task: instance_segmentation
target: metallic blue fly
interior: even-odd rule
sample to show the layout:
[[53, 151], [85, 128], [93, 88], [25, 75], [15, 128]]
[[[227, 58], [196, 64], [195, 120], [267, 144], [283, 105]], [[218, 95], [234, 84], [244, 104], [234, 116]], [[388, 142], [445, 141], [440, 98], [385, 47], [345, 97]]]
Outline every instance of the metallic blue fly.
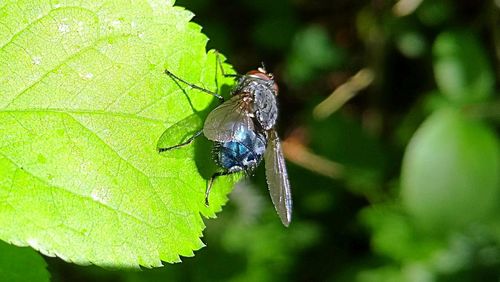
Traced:
[[218, 177], [242, 171], [246, 172], [254, 170], [264, 158], [265, 160], [267, 182], [272, 201], [283, 224], [287, 227], [291, 220], [292, 206], [291, 191], [284, 159], [279, 138], [275, 130], [278, 113], [277, 103], [278, 87], [272, 75], [263, 66], [255, 70], [250, 71], [243, 75], [228, 75], [236, 77], [237, 82], [231, 93], [231, 98], [226, 101], [218, 94], [183, 80], [169, 71], [165, 71], [170, 77], [191, 87], [217, 97], [222, 103], [208, 114], [202, 129], [185, 142], [168, 148], [159, 148], [159, 152], [163, 152], [189, 144], [197, 137], [203, 133], [205, 137], [214, 142], [214, 159], [221, 169], [221, 171], [214, 173], [210, 179], [206, 190], [205, 199], [207, 206], [210, 191], [214, 180]]

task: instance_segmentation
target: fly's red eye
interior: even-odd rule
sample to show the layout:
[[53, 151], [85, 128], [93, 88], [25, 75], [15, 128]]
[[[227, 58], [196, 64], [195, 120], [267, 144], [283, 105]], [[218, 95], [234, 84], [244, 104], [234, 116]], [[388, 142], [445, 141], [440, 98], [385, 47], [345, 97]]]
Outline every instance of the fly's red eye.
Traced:
[[278, 94], [279, 89], [277, 83], [274, 83], [273, 85], [273, 89], [275, 92], [276, 97]]
[[[260, 69], [256, 70], [252, 70], [246, 73], [248, 75], [259, 78], [265, 80], [273, 80], [274, 78], [274, 76], [270, 73], [265, 72], [265, 71]], [[278, 91], [279, 89], [277, 84], [275, 82], [272, 87], [275, 92], [275, 95], [278, 95]]]
[[260, 78], [264, 80], [268, 80], [272, 79], [268, 74], [263, 72], [259, 70], [252, 70], [248, 72], [247, 71], [247, 75], [249, 75]]

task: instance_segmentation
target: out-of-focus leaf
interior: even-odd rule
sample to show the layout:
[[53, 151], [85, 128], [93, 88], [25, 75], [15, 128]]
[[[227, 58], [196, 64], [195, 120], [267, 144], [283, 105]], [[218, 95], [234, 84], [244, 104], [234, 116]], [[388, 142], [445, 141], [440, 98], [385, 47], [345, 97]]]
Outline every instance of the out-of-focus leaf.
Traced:
[[424, 54], [424, 53], [428, 47], [425, 37], [419, 32], [415, 31], [407, 31], [402, 34], [398, 37], [396, 42], [399, 49], [404, 55], [410, 58], [415, 58], [420, 56]]
[[409, 282], [431, 282], [435, 281], [435, 277], [433, 273], [424, 265], [418, 264], [408, 264], [410, 265], [398, 266], [390, 265], [368, 270], [361, 271], [358, 275], [356, 281], [361, 282], [402, 282], [400, 281]]
[[375, 138], [371, 136], [362, 128], [357, 120], [351, 119], [340, 114], [336, 114], [322, 121], [315, 121], [310, 123], [311, 131], [311, 146], [316, 152], [342, 164], [354, 167], [363, 168], [377, 168], [382, 169], [385, 160], [382, 151], [382, 146]]
[[445, 0], [435, 0], [431, 1], [425, 1], [421, 4], [417, 10], [417, 15], [420, 20], [425, 24], [431, 26], [436, 26], [445, 23], [450, 20], [454, 13], [454, 6], [455, 6], [453, 1]]
[[497, 206], [500, 189], [500, 149], [495, 134], [486, 126], [479, 121], [467, 119], [458, 112], [450, 109], [442, 109], [429, 117], [421, 126], [412, 139], [405, 152], [402, 169], [402, 189], [401, 193], [405, 206], [421, 225], [434, 231], [463, 226], [484, 219], [490, 215]]
[[299, 84], [312, 78], [319, 71], [337, 67], [343, 62], [345, 56], [344, 51], [332, 42], [326, 30], [320, 26], [310, 26], [300, 31], [296, 34], [292, 44], [291, 52], [288, 56], [287, 71], [287, 78], [290, 84]]
[[424, 260], [431, 256], [433, 252], [443, 246], [437, 241], [435, 241], [421, 233], [419, 233], [413, 225], [411, 218], [395, 208], [396, 207], [375, 206], [363, 210], [361, 214], [361, 220], [371, 229], [373, 234], [371, 239], [373, 251], [391, 258], [399, 262], [406, 262], [411, 261]]
[[434, 71], [437, 85], [443, 94], [447, 96], [450, 100], [460, 103], [475, 102], [484, 100], [493, 94], [493, 89], [495, 81], [494, 75], [488, 58], [484, 49], [476, 37], [470, 31], [451, 31], [441, 33], [436, 40], [433, 47], [434, 61]]
[[386, 167], [387, 156], [384, 154], [383, 147], [374, 137], [369, 135], [360, 125], [358, 121], [342, 115], [339, 113], [333, 115], [326, 119], [321, 121], [315, 121], [310, 123], [311, 133], [311, 142], [310, 147], [318, 154], [343, 165], [344, 166], [343, 177], [348, 183], [348, 187], [354, 191], [364, 194], [369, 194], [376, 191], [379, 186], [382, 177], [382, 173]]
[[247, 262], [245, 270], [234, 277], [231, 281], [279, 281], [287, 273], [283, 270], [289, 268], [293, 262], [290, 258], [297, 254], [299, 251], [308, 246], [318, 239], [319, 231], [317, 227], [313, 224], [302, 222], [292, 223], [285, 233], [282, 225], [276, 220], [276, 216], [271, 204], [268, 204], [263, 217], [262, 222], [250, 224], [240, 223], [235, 220], [226, 231], [222, 239], [223, 246], [227, 252], [234, 253], [244, 254]]
[[0, 281], [17, 282], [33, 281], [42, 282], [50, 280], [50, 276], [46, 268], [46, 264], [43, 258], [35, 250], [28, 248], [20, 248], [6, 243], [0, 240]]
[[371, 269], [366, 269], [359, 272], [356, 278], [356, 281], [361, 282], [397, 282], [402, 281], [402, 276], [400, 268], [393, 266], [384, 266], [379, 268]]
[[293, 17], [288, 17], [284, 15], [277, 15], [277, 16], [266, 18], [264, 18], [257, 22], [254, 28], [252, 36], [254, 37], [254, 42], [260, 46], [264, 49], [275, 50], [281, 50], [287, 48], [292, 40], [295, 29], [293, 28], [298, 25]]

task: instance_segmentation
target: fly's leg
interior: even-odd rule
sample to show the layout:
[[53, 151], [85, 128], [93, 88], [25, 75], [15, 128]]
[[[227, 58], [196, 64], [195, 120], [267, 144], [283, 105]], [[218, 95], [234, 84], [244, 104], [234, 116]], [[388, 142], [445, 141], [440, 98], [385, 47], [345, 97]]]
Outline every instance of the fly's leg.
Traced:
[[217, 80], [218, 74], [218, 70], [220, 67], [221, 74], [226, 78], [230, 77], [236, 80], [237, 79], [241, 77], [241, 75], [237, 74], [226, 74], [224, 70], [223, 64], [219, 54], [218, 50], [215, 50], [216, 62], [216, 66], [215, 75], [216, 79], [215, 81], [217, 89], [219, 89], [218, 78]]
[[172, 78], [187, 85], [192, 88], [206, 93], [213, 96], [217, 98], [221, 103], [224, 102], [224, 98], [220, 95], [214, 92], [199, 86], [189, 82], [179, 77], [168, 70], [165, 70], [165, 73]]
[[[221, 62], [220, 56], [218, 50], [215, 50], [216, 59], [218, 67], [220, 68], [221, 74], [225, 77], [232, 77], [237, 78], [235, 77], [239, 77], [242, 75], [236, 74], [226, 74], [224, 70], [222, 60]], [[217, 67], [216, 69], [216, 77], [217, 75]]]
[[190, 144], [191, 143], [198, 137], [202, 134], [203, 130], [200, 130], [197, 132], [192, 136], [184, 142], [181, 143], [174, 146], [163, 148], [158, 148], [158, 151], [159, 153], [182, 147]]
[[224, 171], [220, 172], [217, 172], [213, 174], [208, 183], [208, 185], [205, 194], [205, 205], [208, 206], [209, 206], [209, 196], [213, 183], [217, 177], [227, 175], [234, 173], [236, 172], [234, 171]]

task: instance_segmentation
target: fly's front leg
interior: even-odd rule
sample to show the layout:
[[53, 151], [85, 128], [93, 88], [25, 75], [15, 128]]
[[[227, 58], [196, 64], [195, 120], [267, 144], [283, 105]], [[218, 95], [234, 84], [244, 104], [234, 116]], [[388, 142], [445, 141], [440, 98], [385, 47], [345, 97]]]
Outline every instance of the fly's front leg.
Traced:
[[190, 144], [198, 137], [202, 134], [203, 130], [200, 130], [197, 132], [192, 136], [184, 142], [178, 144], [170, 147], [161, 148], [157, 148], [159, 153], [182, 147]]
[[[220, 68], [221, 74], [225, 77], [229, 77], [238, 78], [242, 76], [238, 74], [226, 74], [224, 70], [222, 60], [221, 61], [220, 56], [218, 50], [215, 50], [216, 60], [216, 62], [219, 68]], [[216, 77], [217, 75], [217, 67], [216, 69]]]

